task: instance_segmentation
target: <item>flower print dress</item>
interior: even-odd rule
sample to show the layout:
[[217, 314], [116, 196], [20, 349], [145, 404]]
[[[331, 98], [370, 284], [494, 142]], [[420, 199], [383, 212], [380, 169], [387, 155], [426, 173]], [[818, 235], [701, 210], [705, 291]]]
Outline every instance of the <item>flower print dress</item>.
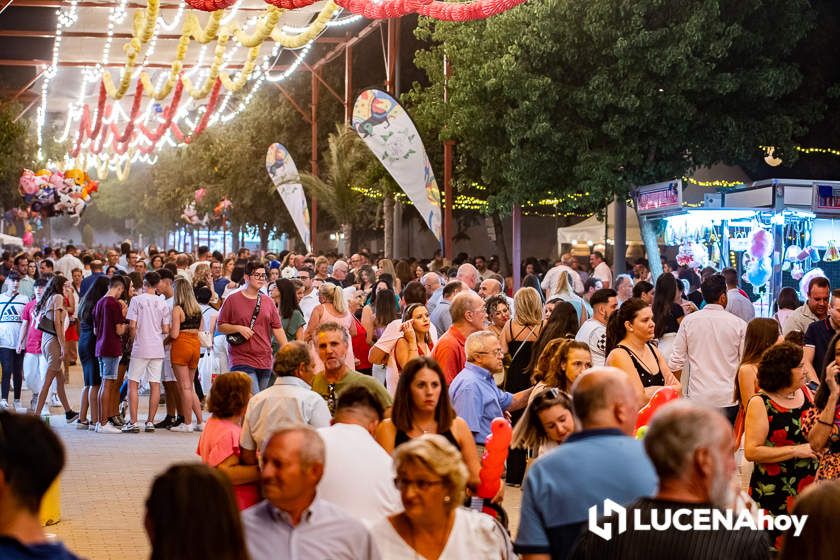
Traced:
[[[750, 480], [749, 493], [759, 506], [774, 516], [791, 513], [795, 499], [806, 487], [814, 481], [818, 463], [815, 459], [792, 458], [783, 461], [772, 463], [756, 463]], [[766, 394], [759, 392], [756, 396], [762, 399], [767, 413], [769, 430], [764, 445], [770, 447], [781, 447], [808, 443], [806, 435], [802, 428], [802, 418], [813, 406], [809, 392], [803, 388], [805, 395], [802, 407], [788, 409], [775, 402]], [[774, 533], [773, 538], [781, 537]]]

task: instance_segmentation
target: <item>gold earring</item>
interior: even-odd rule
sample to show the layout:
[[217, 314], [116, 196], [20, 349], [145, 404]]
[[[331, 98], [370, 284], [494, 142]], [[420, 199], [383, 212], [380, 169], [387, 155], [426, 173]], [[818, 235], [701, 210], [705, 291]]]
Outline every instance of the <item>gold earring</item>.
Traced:
[[450, 496], [445, 496], [444, 498], [444, 502], [447, 503], [449, 503], [451, 500]]

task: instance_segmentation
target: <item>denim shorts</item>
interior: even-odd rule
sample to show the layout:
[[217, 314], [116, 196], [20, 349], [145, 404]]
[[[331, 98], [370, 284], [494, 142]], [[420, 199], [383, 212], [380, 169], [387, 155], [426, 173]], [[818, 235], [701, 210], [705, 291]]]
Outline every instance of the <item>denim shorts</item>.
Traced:
[[98, 358], [101, 378], [104, 380], [118, 380], [118, 367], [121, 357], [122, 356], [109, 357], [105, 356]]

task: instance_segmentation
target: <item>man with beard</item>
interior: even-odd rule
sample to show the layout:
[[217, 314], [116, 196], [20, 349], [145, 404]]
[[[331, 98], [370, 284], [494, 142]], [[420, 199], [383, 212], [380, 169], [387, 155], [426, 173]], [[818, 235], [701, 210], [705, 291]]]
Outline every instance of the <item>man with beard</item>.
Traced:
[[[724, 510], [734, 506], [735, 490], [732, 484], [736, 466], [733, 451], [737, 444], [733, 439], [731, 425], [717, 410], [683, 400], [667, 405], [659, 410], [651, 422], [644, 440], [645, 449], [653, 464], [659, 478], [659, 492], [652, 498], [641, 498], [627, 508], [626, 520], [639, 520], [650, 527], [652, 518], [660, 522], [674, 516], [678, 510], [706, 510], [710, 519], [712, 509]], [[768, 542], [764, 532], [743, 528], [732, 530], [679, 530], [673, 522], [663, 530], [634, 530], [633, 523], [628, 521], [627, 531], [606, 540], [590, 531], [584, 533], [570, 557], [574, 559], [627, 558], [643, 557], [651, 560], [671, 558], [719, 558], [764, 559], [768, 558]], [[616, 515], [602, 520], [616, 528]], [[692, 523], [690, 514], [682, 517], [683, 522]]]

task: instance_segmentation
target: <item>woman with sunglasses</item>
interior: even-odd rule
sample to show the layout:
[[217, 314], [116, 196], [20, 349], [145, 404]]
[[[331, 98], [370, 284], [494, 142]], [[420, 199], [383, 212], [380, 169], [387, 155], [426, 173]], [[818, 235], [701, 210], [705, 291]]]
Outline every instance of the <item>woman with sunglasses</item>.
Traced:
[[513, 431], [511, 447], [523, 449], [531, 452], [536, 456], [541, 455], [564, 442], [576, 429], [571, 399], [567, 394], [556, 387], [552, 387], [539, 392], [529, 404]]

